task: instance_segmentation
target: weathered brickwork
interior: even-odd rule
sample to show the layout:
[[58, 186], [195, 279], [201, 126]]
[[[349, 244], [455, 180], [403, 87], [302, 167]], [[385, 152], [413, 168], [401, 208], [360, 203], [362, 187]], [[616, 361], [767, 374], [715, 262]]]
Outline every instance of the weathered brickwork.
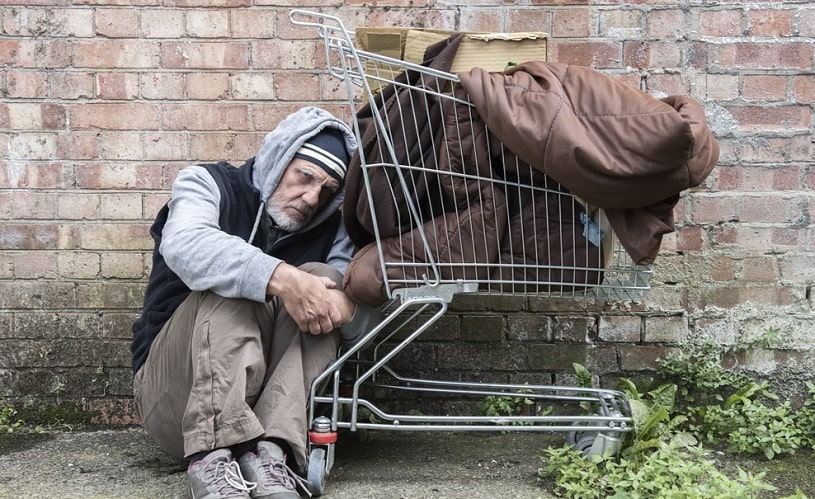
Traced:
[[472, 31], [544, 31], [549, 33], [549, 59], [589, 66], [656, 96], [687, 93], [702, 102], [721, 147], [720, 163], [703, 185], [683, 195], [675, 211], [676, 231], [665, 238], [654, 269], [653, 288], [643, 303], [585, 303], [529, 297], [458, 297], [451, 310], [400, 363], [423, 372], [446, 371], [462, 379], [485, 379], [490, 372], [501, 380], [573, 383], [572, 362], [584, 363], [601, 382], [611, 383], [621, 374], [654, 373], [658, 360], [690, 337], [705, 336], [725, 344], [754, 339], [770, 330], [777, 331], [770, 345], [729, 360], [755, 371], [784, 378], [791, 387], [815, 376], [815, 347], [812, 285], [815, 281], [815, 116], [815, 5], [799, 1], [722, 2], [551, 0], [482, 1], [346, 0], [81, 0], [4, 0], [0, 2], [0, 208], [0, 403], [77, 403], [96, 414], [97, 421], [131, 422], [129, 337], [150, 267], [149, 227], [179, 169], [197, 162], [224, 159], [238, 164], [255, 153], [265, 133], [290, 112], [305, 104], [318, 104], [348, 120], [343, 84], [325, 74], [325, 54], [315, 31], [293, 26], [287, 18], [291, 8], [312, 8], [339, 16], [347, 26], [411, 26]]

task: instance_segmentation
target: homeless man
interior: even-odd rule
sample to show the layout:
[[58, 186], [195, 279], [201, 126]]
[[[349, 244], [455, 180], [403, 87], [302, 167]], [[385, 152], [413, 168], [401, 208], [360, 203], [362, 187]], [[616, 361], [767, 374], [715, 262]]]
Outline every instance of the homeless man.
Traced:
[[363, 333], [372, 310], [354, 306], [341, 289], [342, 275], [354, 249], [342, 223], [340, 211], [346, 168], [357, 141], [348, 127], [325, 110], [307, 106], [286, 118], [264, 138], [260, 152], [238, 169], [225, 162], [192, 166], [181, 171], [173, 184], [170, 201], [163, 207], [150, 231], [156, 245], [142, 314], [133, 327], [133, 359], [135, 407], [147, 431], [168, 454], [189, 460], [188, 475], [193, 498], [243, 497], [284, 499], [300, 497], [296, 485], [303, 482], [290, 468], [303, 469], [306, 459], [307, 403], [311, 382], [335, 359], [340, 340], [351, 342]]

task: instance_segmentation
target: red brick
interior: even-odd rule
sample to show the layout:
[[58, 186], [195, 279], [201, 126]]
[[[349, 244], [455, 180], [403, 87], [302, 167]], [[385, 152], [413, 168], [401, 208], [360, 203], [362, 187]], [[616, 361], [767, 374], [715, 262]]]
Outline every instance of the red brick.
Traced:
[[735, 99], [740, 97], [739, 84], [739, 77], [735, 75], [728, 75], [710, 74], [705, 76], [705, 96], [710, 99], [714, 99], [720, 101], [725, 101]]
[[710, 276], [712, 280], [721, 282], [724, 281], [732, 281], [735, 277], [735, 269], [734, 262], [731, 258], [723, 257], [718, 257], [713, 260], [710, 271]]
[[[162, 2], [165, 5], [180, 7], [229, 7], [233, 8], [242, 7], [246, 7], [252, 4], [252, 0], [170, 0]], [[295, 4], [298, 6], [317, 5], [323, 5], [322, 3], [312, 4], [306, 2], [301, 4], [299, 1]]]
[[100, 265], [100, 254], [93, 252], [72, 251], [67, 253], [63, 252], [59, 254], [58, 259], [59, 273], [61, 277], [73, 279], [93, 279], [99, 277]]
[[60, 134], [56, 137], [56, 159], [71, 160], [83, 160], [92, 159], [97, 157], [99, 152], [98, 145], [98, 138], [96, 132], [89, 132], [71, 131], [70, 133]]
[[[813, 140], [811, 134], [809, 134], [795, 136], [790, 139], [789, 160], [792, 161], [809, 161], [815, 154], [813, 151]], [[805, 187], [811, 189], [812, 185], [806, 184]]]
[[202, 100], [226, 100], [230, 98], [229, 79], [229, 74], [225, 73], [201, 72], [199, 73], [191, 73], [186, 75], [186, 94], [189, 99]]
[[635, 68], [642, 69], [650, 66], [650, 44], [646, 42], [635, 41], [633, 42], [625, 42], [623, 45], [623, 65]]
[[97, 8], [95, 11], [95, 23], [96, 33], [107, 38], [133, 38], [138, 36], [139, 32], [139, 15], [137, 9], [103, 8]]
[[406, 9], [373, 9], [358, 18], [343, 15], [344, 9], [339, 9], [340, 16], [347, 28], [355, 26], [420, 26], [433, 29], [456, 30], [463, 30], [458, 20], [459, 9]]
[[144, 160], [144, 147], [141, 139], [142, 133], [134, 130], [133, 132], [105, 132], [99, 134], [99, 159], [116, 160]]
[[282, 100], [311, 101], [318, 101], [320, 98], [320, 82], [321, 76], [315, 75], [305, 78], [301, 75], [278, 74], [275, 79], [275, 91], [277, 99]]
[[86, 73], [72, 72], [54, 72], [48, 75], [49, 88], [48, 95], [52, 98], [74, 100], [72, 99], [92, 98], [94, 95], [94, 80], [92, 75]]
[[44, 95], [47, 95], [48, 79], [48, 73], [42, 71], [20, 70], [11, 70], [6, 72], [5, 89], [6, 92], [5, 97], [14, 98], [40, 98]]
[[773, 170], [773, 178], [772, 187], [776, 190], [782, 191], [791, 190], [799, 190], [801, 187], [801, 180], [804, 176], [799, 166], [793, 165], [790, 166], [782, 166]]
[[51, 70], [55, 69], [68, 67], [72, 62], [71, 54], [73, 51], [65, 41], [40, 39], [24, 39], [19, 41], [19, 50], [17, 54], [16, 65], [23, 68], [43, 68]]
[[784, 223], [790, 221], [787, 212], [788, 199], [784, 199], [777, 196], [761, 195], [763, 196], [744, 196], [742, 199], [742, 211], [740, 219], [742, 222], [749, 223], [763, 222], [770, 223]]
[[140, 82], [141, 93], [143, 98], [152, 100], [169, 99], [175, 100], [185, 98], [185, 76], [180, 73], [149, 73], [141, 75]]
[[[548, 9], [502, 9], [506, 17], [506, 23], [505, 28], [501, 31], [516, 32], [549, 32], [547, 27], [551, 25], [553, 29], [550, 35], [555, 36], [554, 33], [557, 24], [551, 21], [557, 11], [553, 11]], [[563, 32], [576, 27], [575, 20], [566, 18], [562, 20], [567, 24], [558, 27], [559, 31]], [[567, 36], [578, 36], [576, 35], [564, 35]]]
[[115, 68], [120, 69], [143, 69], [159, 67], [159, 47], [157, 43], [135, 39], [76, 41], [72, 44], [72, 62], [74, 68], [107, 69]]
[[686, 95], [690, 93], [689, 84], [684, 75], [680, 74], [653, 74], [648, 76], [647, 81], [647, 91], [652, 94], [659, 95]]
[[92, 9], [62, 8], [55, 8], [51, 10], [50, 25], [50, 35], [56, 37], [67, 37], [88, 38], [93, 36], [94, 32], [93, 19], [94, 13]]
[[51, 219], [55, 218], [56, 212], [55, 194], [49, 192], [27, 191], [18, 191], [12, 198], [12, 217], [19, 219]]
[[701, 223], [714, 223], [738, 220], [739, 216], [739, 201], [738, 197], [730, 196], [692, 196], [691, 201], [691, 218], [694, 222]]
[[778, 264], [781, 278], [785, 281], [798, 284], [811, 284], [815, 279], [815, 265], [812, 264], [812, 256], [809, 254], [787, 254], [780, 255]]
[[103, 163], [85, 163], [76, 173], [77, 188], [86, 189], [127, 189], [131, 188], [150, 189], [161, 189], [166, 187], [162, 180], [162, 173], [148, 165], [130, 162], [122, 165], [105, 162]]
[[590, 41], [582, 42], [562, 42], [553, 40], [549, 47], [550, 60], [554, 60], [562, 63], [586, 66], [594, 68], [617, 68], [621, 66], [622, 61], [621, 44], [613, 42]]
[[688, 15], [685, 11], [677, 9], [662, 9], [649, 12], [646, 20], [648, 38], [667, 39], [680, 39], [689, 31], [688, 22], [685, 20]]
[[72, 105], [68, 106], [72, 127], [79, 130], [88, 129], [117, 130], [156, 130], [159, 125], [159, 107], [155, 104], [133, 103], [91, 103]]
[[789, 152], [789, 139], [785, 138], [775, 138], [753, 137], [749, 139], [738, 143], [738, 155], [741, 160], [747, 163], [784, 163]]
[[253, 42], [251, 45], [253, 68], [258, 69], [294, 69], [307, 70], [313, 73], [314, 70], [324, 70], [326, 66], [325, 50], [321, 42], [305, 41], [272, 40], [260, 42]]
[[[191, 158], [199, 158], [199, 161], [216, 161], [220, 160], [235, 161], [233, 158], [238, 158], [238, 154], [235, 150], [235, 134], [231, 133], [200, 133], [190, 137], [190, 150], [189, 154]], [[257, 153], [256, 149], [251, 155], [241, 159], [245, 160]]]
[[17, 56], [19, 52], [19, 42], [15, 40], [4, 39], [0, 41], [0, 63], [4, 66], [10, 66], [16, 63]]
[[149, 236], [149, 225], [137, 223], [127, 224], [105, 223], [95, 223], [84, 226], [82, 231], [79, 235], [80, 239], [80, 248], [93, 250], [114, 249], [130, 250], [137, 249], [153, 249], [153, 243]]
[[682, 227], [677, 230], [677, 243], [676, 241], [677, 250], [682, 251], [702, 250], [704, 244], [703, 235], [704, 234], [702, 228], [698, 226], [685, 226], [687, 227]]
[[46, 164], [42, 163], [32, 164], [4, 164], [0, 163], [0, 185], [13, 188], [65, 188], [66, 168], [57, 164]]
[[161, 125], [163, 129], [172, 130], [204, 130], [208, 131], [223, 130], [248, 130], [248, 106], [237, 104], [191, 104], [169, 104], [165, 106]]
[[180, 38], [186, 35], [186, 27], [184, 17], [184, 11], [179, 9], [172, 9], [163, 8], [159, 9], [140, 9], [141, 25], [142, 36], [146, 38]]
[[775, 247], [786, 249], [797, 249], [799, 245], [800, 239], [803, 234], [796, 228], [777, 228], [772, 231], [772, 238], [771, 240]]
[[188, 135], [184, 133], [162, 132], [144, 133], [145, 151], [144, 155], [146, 160], [176, 160], [188, 158]]
[[784, 37], [792, 35], [792, 30], [793, 24], [792, 19], [794, 10], [751, 10], [747, 12], [747, 34], [751, 36], [777, 36]]
[[591, 34], [591, 11], [587, 8], [567, 8], [569, 9], [555, 10], [552, 13], [552, 36], [559, 38], [588, 38]]
[[[230, 34], [229, 12], [225, 10], [219, 10], [213, 9], [201, 10], [191, 9], [186, 12], [186, 19], [187, 33], [194, 38], [228, 38]], [[246, 36], [237, 32], [235, 38], [243, 38]]]
[[131, 100], [139, 97], [139, 75], [135, 73], [124, 73], [119, 72], [115, 73], [101, 73], [97, 74], [97, 80], [98, 96], [103, 99], [108, 100]]
[[792, 78], [792, 97], [795, 101], [804, 103], [807, 102], [815, 102], [815, 76], [811, 75], [799, 75]]
[[657, 371], [659, 367], [658, 359], [664, 358], [672, 351], [671, 347], [652, 345], [641, 346], [627, 345], [618, 346], [620, 359], [620, 368], [623, 372], [640, 371]]
[[699, 15], [699, 26], [700, 34], [706, 36], [725, 37], [740, 36], [742, 33], [742, 10], [717, 10], [713, 11], [701, 12]]
[[144, 259], [143, 255], [139, 253], [105, 252], [101, 254], [101, 276], [105, 278], [112, 278], [127, 279], [142, 278], [145, 276]]
[[799, 36], [815, 36], [815, 9], [810, 8], [808, 9], [803, 9], [799, 12], [798, 25], [798, 32]]
[[625, 8], [621, 9], [599, 10], [599, 35], [602, 37], [617, 38], [626, 40], [642, 38], [645, 16], [642, 11], [633, 9]]
[[143, 217], [141, 204], [142, 202], [142, 196], [138, 193], [109, 193], [101, 196], [101, 218], [105, 220], [127, 220], [140, 219]]
[[778, 267], [776, 257], [754, 257], [742, 259], [740, 263], [741, 271], [739, 277], [739, 283], [749, 287], [751, 282], [768, 283], [775, 283], [778, 277]]
[[788, 106], [765, 107], [755, 106], [734, 107], [729, 109], [732, 115], [743, 129], [764, 131], [772, 130], [809, 129], [812, 112], [808, 106], [798, 106], [792, 105]]
[[[274, 78], [266, 72], [260, 73], [250, 73], [238, 74], [230, 77], [228, 86], [232, 89], [232, 98], [236, 100], [273, 100], [275, 97], [275, 91]], [[319, 100], [319, 94], [316, 99]]]
[[69, 220], [76, 220], [80, 219], [97, 220], [100, 215], [100, 195], [96, 193], [65, 193], [57, 196], [56, 205], [57, 212], [60, 219]]
[[43, 133], [20, 133], [11, 137], [8, 146], [8, 158], [14, 160], [50, 160], [55, 157], [55, 135]]
[[146, 220], [153, 220], [163, 206], [169, 199], [169, 194], [164, 192], [159, 193], [149, 193], [143, 195], [143, 215]]
[[272, 39], [280, 36], [277, 28], [282, 25], [292, 26], [288, 19], [288, 13], [285, 11], [285, 18], [279, 20], [280, 13], [277, 10], [253, 8], [251, 9], [233, 9], [229, 11], [232, 36], [236, 38], [245, 38]]
[[813, 51], [813, 44], [797, 42], [773, 43], [743, 43], [739, 42], [725, 45], [721, 47], [718, 63], [721, 68], [742, 70], [749, 69], [810, 69], [812, 65]]
[[623, 342], [634, 343], [639, 342], [642, 338], [642, 318], [635, 316], [600, 316], [598, 326], [598, 336], [601, 341], [608, 342]]
[[53, 279], [57, 277], [57, 254], [50, 252], [27, 252], [14, 255], [14, 270], [15, 278], [22, 279]]
[[745, 75], [743, 78], [743, 97], [748, 100], [759, 101], [782, 101], [786, 99], [787, 77], [783, 76], [767, 75]]
[[59, 227], [54, 224], [2, 223], [0, 226], [0, 248], [22, 250], [53, 249], [57, 248], [59, 237]]
[[175, 68], [182, 69], [247, 69], [249, 65], [249, 47], [247, 43], [241, 42], [162, 42], [160, 51], [161, 67], [171, 69]]
[[670, 316], [668, 317], [646, 317], [644, 331], [644, 342], [649, 343], [680, 343], [687, 339], [688, 335], [688, 328], [687, 319], [683, 316]]
[[8, 36], [27, 37], [33, 37], [45, 35], [48, 30], [48, 20], [49, 12], [45, 9], [30, 7], [23, 8], [10, 6], [3, 9], [2, 25], [4, 34]]

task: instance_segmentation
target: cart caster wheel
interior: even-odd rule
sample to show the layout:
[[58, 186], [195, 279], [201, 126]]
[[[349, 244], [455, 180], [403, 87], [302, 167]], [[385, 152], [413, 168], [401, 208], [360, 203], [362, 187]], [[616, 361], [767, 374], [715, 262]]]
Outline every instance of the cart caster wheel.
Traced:
[[583, 434], [577, 442], [573, 444], [576, 451], [581, 452], [585, 456], [589, 456], [593, 445], [596, 439], [597, 435], [596, 433], [591, 433], [587, 434]]
[[318, 447], [312, 449], [308, 460], [307, 471], [307, 476], [308, 488], [314, 498], [322, 495], [325, 487], [326, 471], [326, 449]]
[[[585, 435], [586, 437], [586, 432], [581, 430], [574, 430], [566, 433], [566, 440], [567, 444], [571, 446], [575, 446]], [[571, 425], [574, 427], [581, 427], [586, 426], [586, 423], [582, 422], [575, 422]]]

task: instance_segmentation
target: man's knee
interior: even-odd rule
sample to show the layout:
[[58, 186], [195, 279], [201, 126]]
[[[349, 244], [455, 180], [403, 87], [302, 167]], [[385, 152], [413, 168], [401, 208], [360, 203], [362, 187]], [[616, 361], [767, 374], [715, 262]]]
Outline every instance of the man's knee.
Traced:
[[308, 262], [297, 267], [301, 270], [313, 275], [325, 277], [329, 277], [331, 279], [340, 287], [342, 286], [342, 274], [337, 269], [330, 265], [319, 262]]

